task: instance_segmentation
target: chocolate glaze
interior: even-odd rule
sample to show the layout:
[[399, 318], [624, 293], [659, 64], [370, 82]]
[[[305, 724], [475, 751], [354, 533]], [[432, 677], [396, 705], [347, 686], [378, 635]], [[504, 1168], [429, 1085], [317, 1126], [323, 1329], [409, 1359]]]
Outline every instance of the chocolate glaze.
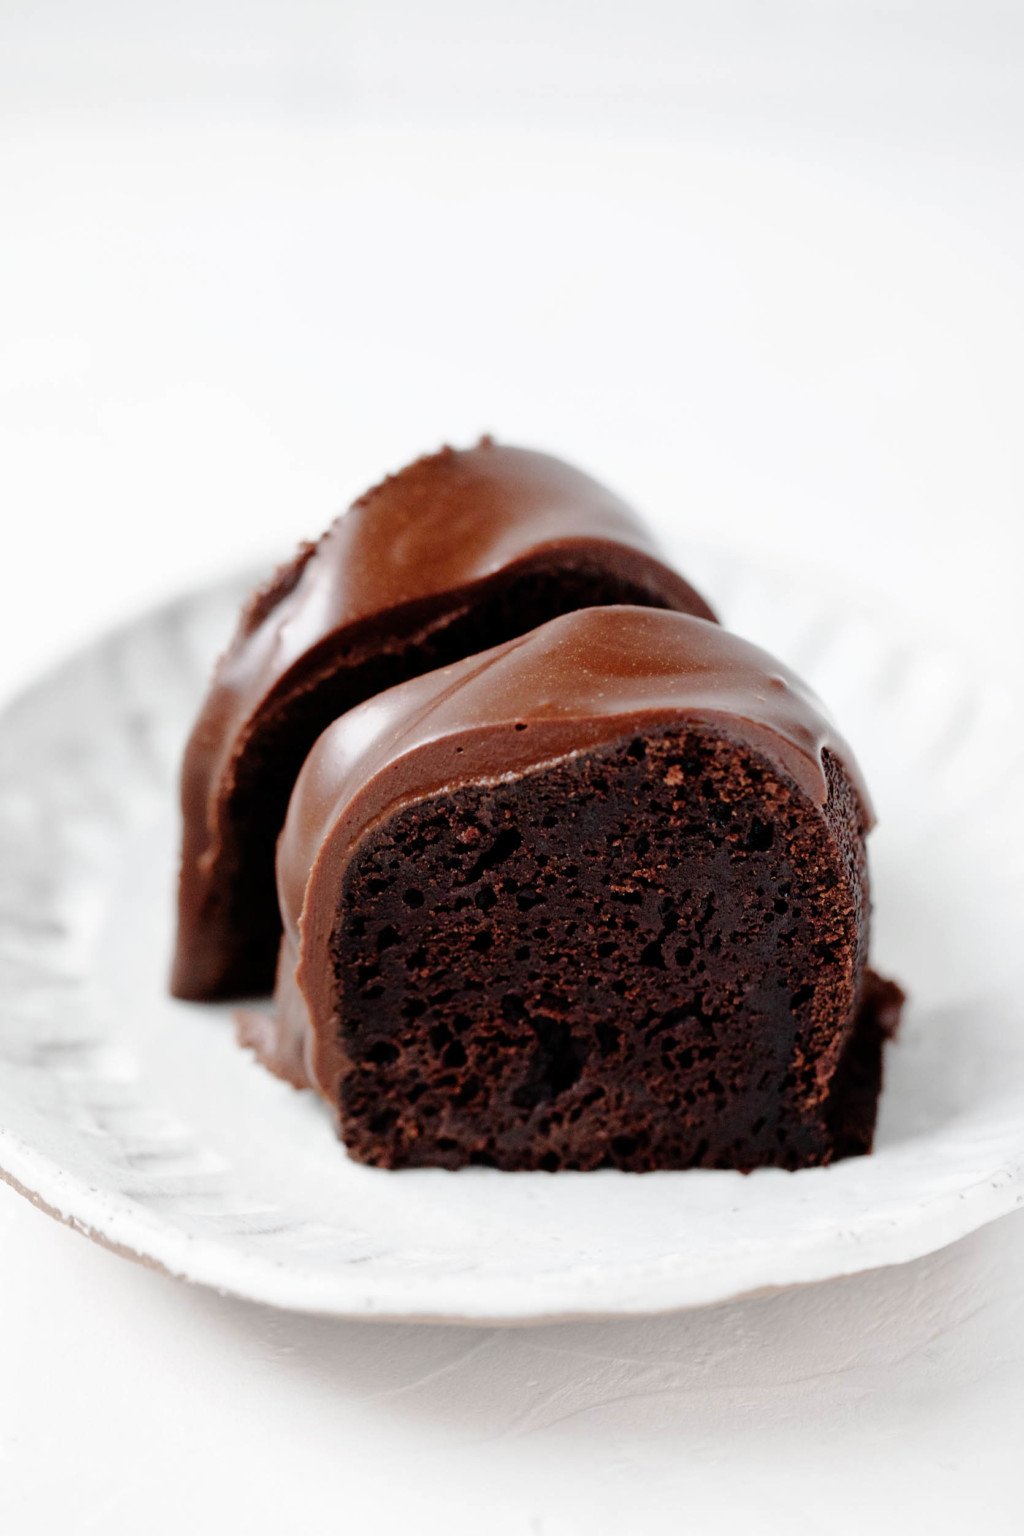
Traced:
[[180, 997], [203, 998], [232, 993], [239, 978], [231, 974], [232, 921], [226, 885], [235, 855], [231, 802], [243, 757], [255, 745], [266, 718], [347, 658], [374, 655], [447, 623], [517, 573], [590, 569], [632, 584], [655, 605], [714, 619], [704, 599], [658, 559], [653, 544], [630, 507], [596, 481], [553, 457], [484, 440], [469, 451], [443, 450], [388, 478], [353, 504], [315, 546], [307, 546], [248, 604], [230, 648], [222, 658], [184, 756], [181, 789], [184, 828], [179, 896], [179, 927], [171, 990]]
[[271, 1068], [297, 1085], [312, 1084], [334, 1104], [342, 1065], [336, 1041], [334, 979], [329, 953], [345, 866], [363, 835], [403, 806], [468, 784], [494, 782], [673, 721], [703, 722], [762, 755], [823, 811], [828, 793], [823, 753], [838, 759], [863, 803], [866, 824], [872, 819], [868, 797], [852, 754], [811, 693], [792, 673], [760, 649], [702, 619], [661, 611], [624, 606], [583, 610], [554, 620], [518, 639], [394, 688], [349, 712], [320, 736], [297, 781], [277, 853], [278, 892], [284, 927], [273, 1020], [247, 1017], [241, 1035]]

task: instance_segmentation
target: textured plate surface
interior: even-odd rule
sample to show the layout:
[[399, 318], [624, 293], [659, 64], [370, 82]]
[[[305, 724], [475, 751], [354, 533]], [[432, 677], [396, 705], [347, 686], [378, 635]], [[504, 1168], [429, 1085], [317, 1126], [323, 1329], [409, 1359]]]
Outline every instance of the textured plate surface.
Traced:
[[165, 995], [177, 829], [175, 775], [184, 734], [246, 582], [189, 597], [99, 641], [21, 698], [0, 721], [0, 1170], [32, 1198], [92, 1236], [185, 1278], [284, 1307], [357, 1316], [519, 1321], [578, 1314], [634, 1313], [710, 1303], [761, 1287], [795, 1284], [910, 1259], [951, 1241], [1024, 1201], [1024, 1034], [1020, 1021], [1022, 873], [1012, 842], [1022, 775], [1021, 735], [1006, 693], [953, 648], [921, 640], [850, 595], [690, 551], [683, 560], [733, 626], [775, 651], [819, 688], [858, 751], [882, 820], [873, 838], [877, 966], [904, 981], [913, 996], [899, 1044], [890, 1051], [876, 1155], [811, 1172], [505, 1175], [487, 1169], [385, 1173], [349, 1163], [317, 1102], [271, 1079], [235, 1046], [228, 1011], [175, 1003]]

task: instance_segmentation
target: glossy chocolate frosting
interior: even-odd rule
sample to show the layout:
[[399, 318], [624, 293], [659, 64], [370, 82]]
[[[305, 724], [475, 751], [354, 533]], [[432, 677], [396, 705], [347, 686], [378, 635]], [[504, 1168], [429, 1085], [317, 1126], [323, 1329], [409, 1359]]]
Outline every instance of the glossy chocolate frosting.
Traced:
[[868, 798], [852, 755], [813, 695], [792, 673], [760, 649], [705, 620], [670, 612], [623, 606], [582, 610], [556, 619], [518, 639], [398, 686], [351, 711], [322, 734], [298, 778], [278, 850], [278, 892], [284, 926], [273, 1020], [248, 1019], [241, 1034], [272, 1069], [299, 1085], [309, 1082], [335, 1103], [341, 1063], [337, 1048], [331, 947], [345, 867], [361, 838], [380, 822], [411, 803], [463, 787], [517, 777], [545, 764], [661, 726], [701, 722], [761, 755], [821, 810], [829, 797], [822, 755], [827, 751], [840, 762], [863, 802], [866, 824], [872, 819]]
[[229, 808], [243, 757], [259, 739], [261, 724], [292, 695], [297, 696], [340, 657], [371, 654], [437, 626], [518, 572], [591, 569], [634, 585], [656, 605], [714, 619], [704, 599], [660, 560], [642, 524], [623, 501], [588, 476], [551, 456], [484, 440], [469, 451], [443, 450], [386, 479], [347, 509], [315, 546], [306, 546], [248, 606], [229, 649], [220, 661], [184, 758], [181, 791], [184, 826], [179, 901], [179, 928], [171, 989], [179, 996], [199, 998], [230, 993], [224, 956], [230, 945], [230, 910], [222, 888], [237, 838]]

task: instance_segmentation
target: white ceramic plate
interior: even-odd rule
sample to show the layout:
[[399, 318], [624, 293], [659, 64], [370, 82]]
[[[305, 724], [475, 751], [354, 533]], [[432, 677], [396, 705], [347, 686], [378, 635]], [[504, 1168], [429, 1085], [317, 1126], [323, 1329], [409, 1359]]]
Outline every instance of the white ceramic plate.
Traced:
[[875, 1155], [808, 1172], [508, 1175], [491, 1170], [378, 1172], [348, 1161], [319, 1102], [272, 1079], [235, 1045], [228, 1010], [174, 1003], [166, 994], [177, 827], [175, 774], [184, 734], [247, 582], [189, 597], [99, 641], [21, 698], [0, 721], [0, 1170], [38, 1203], [95, 1238], [181, 1277], [282, 1307], [358, 1316], [512, 1322], [570, 1315], [657, 1312], [908, 1260], [945, 1244], [1024, 1201], [1024, 1046], [1020, 925], [1024, 876], [1013, 845], [1022, 775], [1021, 734], [1006, 693], [953, 647], [922, 641], [852, 595], [690, 551], [683, 560], [732, 623], [805, 673], [835, 710], [872, 783], [882, 822], [872, 844], [876, 892], [876, 964], [905, 982], [913, 997], [899, 1044], [891, 1050]]

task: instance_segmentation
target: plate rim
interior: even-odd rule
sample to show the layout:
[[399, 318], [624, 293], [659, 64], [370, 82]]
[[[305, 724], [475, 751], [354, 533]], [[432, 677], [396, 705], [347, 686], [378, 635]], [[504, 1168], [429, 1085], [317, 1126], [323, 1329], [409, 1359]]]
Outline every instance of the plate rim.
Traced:
[[[842, 1252], [851, 1262], [841, 1263], [836, 1252], [824, 1259], [820, 1248], [808, 1251], [821, 1259], [796, 1278], [769, 1279], [725, 1291], [719, 1286], [685, 1292], [682, 1254], [664, 1268], [676, 1298], [656, 1301], [597, 1296], [593, 1305], [527, 1307], [520, 1300], [510, 1307], [473, 1311], [462, 1305], [420, 1305], [399, 1310], [376, 1306], [363, 1292], [331, 1298], [316, 1294], [326, 1285], [300, 1286], [296, 1272], [250, 1255], [245, 1260], [247, 1280], [241, 1285], [217, 1264], [203, 1261], [224, 1253], [215, 1240], [195, 1238], [158, 1219], [150, 1223], [161, 1251], [144, 1251], [117, 1234], [118, 1215], [104, 1219], [102, 1211], [88, 1212], [96, 1193], [86, 1182], [0, 1126], [0, 1180], [44, 1214], [110, 1252], [171, 1279], [213, 1290], [224, 1297], [298, 1314], [368, 1322], [477, 1327], [535, 1326], [574, 1321], [667, 1316], [814, 1285], [913, 1262], [934, 1254], [1024, 1206], [1024, 1169], [1006, 1170], [1003, 1180], [986, 1174], [967, 1190], [940, 1195], [920, 1207], [920, 1221], [893, 1229], [890, 1249], [883, 1258], [873, 1249], [871, 1263], [857, 1262], [857, 1241], [847, 1240]], [[78, 1212], [63, 1202], [57, 1192], [62, 1183], [76, 1191]], [[792, 1268], [793, 1248], [777, 1249], [773, 1260]], [[283, 1287], [265, 1283], [277, 1268], [286, 1279]], [[189, 1253], [189, 1264], [172, 1256], [177, 1245]], [[341, 1267], [331, 1282], [350, 1279]], [[430, 1277], [417, 1276], [417, 1285], [431, 1287]]]

